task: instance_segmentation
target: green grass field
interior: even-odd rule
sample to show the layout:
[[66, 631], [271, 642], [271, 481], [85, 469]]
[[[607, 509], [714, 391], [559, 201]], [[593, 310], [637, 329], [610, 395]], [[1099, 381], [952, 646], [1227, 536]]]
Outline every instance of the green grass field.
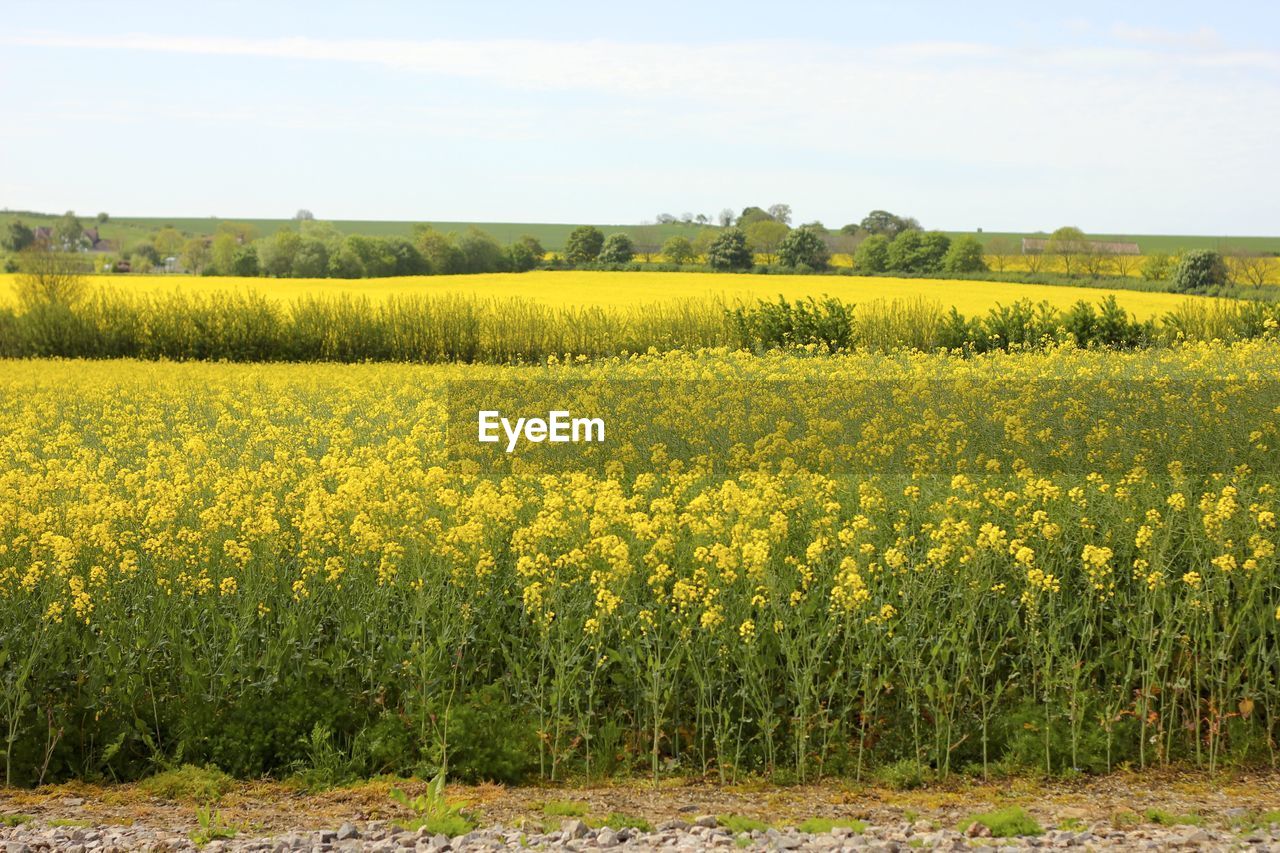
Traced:
[[[376, 236], [411, 236], [414, 225], [425, 222], [442, 231], [463, 231], [472, 226], [480, 228], [505, 244], [526, 235], [536, 237], [550, 252], [561, 249], [568, 235], [577, 225], [572, 223], [506, 223], [446, 221], [332, 220], [332, 224], [343, 233]], [[235, 217], [161, 217], [113, 217], [99, 229], [105, 239], [118, 240], [126, 247], [169, 225], [191, 236], [213, 234], [220, 223], [230, 221], [252, 224], [259, 238], [294, 224], [292, 219], [259, 219]], [[1261, 253], [1280, 253], [1280, 236], [1176, 235], [1090, 234], [1096, 240], [1136, 242], [1143, 254], [1205, 248], [1241, 247]], [[672, 223], [663, 225], [597, 225], [603, 232], [625, 231], [639, 243], [660, 243], [677, 234], [692, 238], [703, 226]], [[0, 228], [17, 218], [32, 226], [54, 224], [58, 215], [3, 211], [0, 215]], [[953, 238], [965, 235], [977, 236], [984, 244], [997, 237], [1005, 237], [1017, 242], [1024, 237], [1045, 237], [1043, 232], [988, 232], [946, 231]], [[81, 215], [86, 227], [94, 225], [94, 214], [87, 212]]]

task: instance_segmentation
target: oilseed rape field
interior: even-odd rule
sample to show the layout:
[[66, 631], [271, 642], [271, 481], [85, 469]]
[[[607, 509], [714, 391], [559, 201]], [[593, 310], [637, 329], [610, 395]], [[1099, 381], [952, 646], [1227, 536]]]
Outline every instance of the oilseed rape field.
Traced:
[[[697, 774], [718, 780], [860, 778], [894, 767], [927, 776], [1037, 771], [1066, 775], [1125, 766], [1273, 764], [1280, 693], [1280, 588], [1276, 568], [1280, 419], [1280, 343], [1273, 332], [1251, 341], [1188, 343], [1128, 352], [1060, 346], [986, 354], [748, 352], [714, 349], [526, 365], [254, 364], [31, 360], [0, 361], [0, 723], [6, 782], [141, 777], [170, 761], [214, 764], [236, 775], [424, 773], [507, 781]], [[601, 444], [507, 449], [475, 441], [477, 411], [546, 415], [549, 406], [602, 417], [608, 430]]]
[[[286, 279], [188, 276], [184, 275], [122, 276], [85, 276], [90, 284], [111, 294], [157, 296], [177, 293], [194, 296], [221, 294], [252, 294], [284, 302], [305, 298], [366, 297], [373, 301], [411, 297], [472, 297], [501, 300], [519, 300], [550, 307], [581, 306], [615, 309], [644, 308], [677, 300], [698, 300], [730, 303], [782, 296], [794, 300], [821, 293], [854, 304], [888, 300], [927, 300], [968, 315], [985, 312], [997, 304], [1029, 299], [1065, 309], [1079, 300], [1114, 296], [1119, 305], [1142, 320], [1156, 317], [1185, 303], [1204, 299], [1168, 293], [999, 282], [913, 278], [834, 276], [817, 279], [808, 275], [758, 275], [746, 273], [701, 274], [677, 272], [620, 272], [572, 270], [358, 279]], [[11, 301], [16, 274], [0, 274], [0, 308]]]

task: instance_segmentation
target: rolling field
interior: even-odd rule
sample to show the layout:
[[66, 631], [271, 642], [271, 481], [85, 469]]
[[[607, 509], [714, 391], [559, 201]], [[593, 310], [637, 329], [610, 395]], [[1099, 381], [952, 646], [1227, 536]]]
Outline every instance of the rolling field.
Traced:
[[[136, 779], [166, 755], [248, 776], [308, 768], [342, 773], [431, 772], [446, 761], [455, 778], [547, 779], [687, 773], [728, 780], [759, 774], [792, 781], [922, 763], [938, 774], [1036, 767], [1048, 773], [1181, 763], [1267, 763], [1278, 731], [1277, 475], [1280, 344], [1201, 344], [1128, 354], [1070, 349], [966, 358], [917, 354], [822, 356], [675, 353], [550, 367], [0, 362], [0, 731], [6, 735], [5, 777], [21, 783], [103, 774]], [[510, 454], [474, 441], [479, 408], [531, 416], [554, 405], [607, 420], [607, 440], [597, 445], [527, 445]]]
[[[708, 299], [731, 303], [784, 296], [789, 299], [828, 296], [859, 305], [876, 301], [925, 299], [970, 315], [982, 313], [997, 305], [1027, 299], [1065, 309], [1082, 299], [1092, 303], [1109, 295], [1139, 319], [1155, 318], [1180, 305], [1206, 299], [1166, 293], [1016, 283], [880, 277], [571, 271], [537, 271], [526, 273], [360, 279], [284, 279], [186, 276], [90, 276], [92, 283], [124, 293], [157, 294], [180, 292], [195, 294], [251, 292], [284, 301], [311, 296], [364, 296], [374, 299], [410, 296], [471, 296], [502, 299], [516, 298], [548, 306], [632, 308], [677, 300]], [[12, 304], [14, 275], [0, 275], [0, 305]]]

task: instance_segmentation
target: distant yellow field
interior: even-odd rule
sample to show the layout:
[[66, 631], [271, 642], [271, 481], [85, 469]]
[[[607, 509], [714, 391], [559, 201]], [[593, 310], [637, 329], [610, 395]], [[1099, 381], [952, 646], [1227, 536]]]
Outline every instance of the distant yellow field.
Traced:
[[[1025, 298], [1063, 308], [1083, 299], [1093, 303], [1112, 293], [1121, 305], [1141, 319], [1158, 316], [1190, 297], [1164, 293], [995, 282], [839, 276], [573, 271], [536, 271], [527, 273], [356, 279], [286, 279], [184, 276], [180, 275], [128, 276], [91, 276], [94, 283], [128, 292], [156, 294], [176, 291], [199, 293], [255, 291], [274, 299], [288, 300], [301, 296], [332, 295], [360, 295], [374, 298], [415, 295], [472, 295], [502, 298], [518, 297], [550, 305], [592, 305], [623, 307], [690, 298], [717, 298], [732, 301], [783, 296], [789, 299], [828, 295], [856, 304], [888, 299], [931, 299], [966, 314], [984, 312], [995, 305]], [[0, 304], [11, 304], [13, 275], [0, 275]]]

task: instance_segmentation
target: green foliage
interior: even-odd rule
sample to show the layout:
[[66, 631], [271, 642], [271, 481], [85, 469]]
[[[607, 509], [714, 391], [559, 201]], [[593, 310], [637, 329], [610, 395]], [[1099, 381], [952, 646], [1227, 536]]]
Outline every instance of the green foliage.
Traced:
[[912, 790], [922, 787], [933, 778], [932, 770], [915, 759], [905, 758], [877, 768], [874, 777], [877, 784], [890, 789], [899, 791]]
[[1169, 253], [1156, 252], [1148, 255], [1144, 258], [1140, 272], [1143, 279], [1151, 281], [1167, 281], [1172, 274], [1174, 267], [1174, 260]]
[[883, 236], [888, 240], [892, 240], [902, 233], [913, 230], [920, 231], [920, 224], [912, 217], [901, 217], [884, 210], [872, 210], [860, 223], [859, 228], [869, 234]]
[[725, 814], [717, 817], [717, 823], [734, 834], [747, 833], [754, 831], [763, 831], [769, 828], [768, 824], [757, 819], [735, 814]]
[[603, 244], [598, 256], [599, 262], [607, 264], [622, 264], [629, 263], [633, 258], [635, 254], [634, 246], [630, 237], [626, 233], [618, 232], [609, 235]]
[[31, 815], [16, 813], [4, 813], [0, 815], [0, 826], [5, 826], [14, 827], [29, 822], [34, 819]]
[[929, 274], [941, 271], [944, 259], [950, 247], [950, 239], [941, 232], [922, 232], [914, 229], [900, 232], [888, 246], [887, 257], [887, 267], [889, 271], [906, 273]]
[[775, 221], [774, 217], [764, 209], [757, 206], [747, 206], [737, 218], [735, 223], [736, 227], [745, 230], [750, 226], [756, 223], [763, 222], [771, 222]]
[[796, 829], [803, 833], [817, 834], [830, 833], [833, 829], [840, 828], [849, 829], [856, 833], [862, 833], [867, 827], [867, 822], [855, 819], [834, 819], [815, 817], [808, 819], [797, 825]]
[[514, 784], [524, 781], [538, 770], [538, 742], [536, 725], [507, 703], [507, 691], [501, 684], [491, 684], [479, 689], [449, 709], [446, 727], [448, 770], [451, 776], [467, 782], [489, 781]]
[[398, 788], [393, 788], [390, 794], [392, 800], [413, 812], [413, 818], [399, 822], [400, 827], [412, 831], [423, 829], [430, 834], [442, 834], [452, 837], [469, 833], [477, 824], [464, 810], [462, 805], [450, 803], [445, 796], [445, 773], [442, 769], [428, 784], [425, 792], [417, 797], [410, 797]]
[[564, 257], [570, 264], [577, 264], [588, 263], [596, 260], [602, 250], [604, 243], [604, 235], [600, 230], [592, 226], [580, 226], [571, 232], [565, 244]]
[[983, 245], [973, 236], [963, 236], [952, 242], [943, 259], [942, 266], [943, 270], [950, 273], [968, 273], [986, 271], [988, 268], [985, 260]]
[[1043, 829], [1037, 821], [1018, 805], [977, 815], [961, 824], [961, 830], [967, 829], [972, 823], [976, 822], [988, 827], [993, 838], [1008, 838], [1039, 835], [1043, 833]]
[[873, 234], [859, 244], [853, 256], [852, 265], [855, 272], [866, 274], [883, 273], [889, 269], [889, 238], [881, 234]]
[[557, 817], [580, 817], [586, 815], [590, 807], [585, 803], [574, 801], [547, 801], [543, 807], [543, 813], [548, 816]]
[[198, 829], [190, 834], [191, 841], [198, 846], [203, 846], [215, 840], [227, 840], [236, 837], [239, 827], [224, 822], [220, 812], [209, 808], [201, 807], [196, 810]]
[[525, 272], [533, 269], [539, 264], [539, 256], [535, 256], [529, 245], [523, 242], [516, 242], [507, 247], [505, 251], [506, 256], [505, 265], [513, 272]]
[[752, 222], [743, 228], [747, 238], [748, 243], [752, 250], [765, 255], [767, 263], [772, 263], [778, 252], [779, 248], [790, 232], [789, 228], [785, 223], [769, 218]]
[[800, 227], [787, 234], [779, 246], [778, 255], [781, 265], [789, 267], [807, 266], [812, 269], [822, 269], [826, 267], [831, 254], [821, 236], [811, 227]]
[[1201, 816], [1189, 813], [1180, 815], [1156, 808], [1151, 808], [1145, 811], [1144, 816], [1147, 822], [1165, 826], [1189, 825], [1194, 826], [1200, 826], [1204, 824], [1204, 820]]
[[1227, 266], [1221, 254], [1210, 250], [1195, 250], [1185, 253], [1172, 273], [1171, 282], [1174, 291], [1186, 293], [1207, 292], [1226, 285], [1228, 278]]
[[462, 257], [462, 273], [475, 274], [498, 271], [503, 268], [503, 252], [501, 247], [491, 235], [473, 226], [458, 239], [457, 244]]
[[198, 767], [190, 764], [185, 764], [178, 768], [162, 772], [144, 780], [140, 786], [143, 791], [157, 798], [183, 802], [208, 803], [217, 801], [234, 787], [234, 780], [215, 766]]
[[20, 220], [14, 219], [4, 228], [3, 235], [0, 239], [0, 247], [15, 254], [21, 252], [34, 244], [35, 240], [34, 231]]
[[606, 817], [597, 821], [587, 821], [591, 826], [598, 828], [608, 827], [615, 830], [632, 829], [647, 833], [653, 830], [652, 824], [644, 818], [617, 812], [610, 812]]
[[754, 259], [745, 234], [740, 228], [727, 228], [720, 231], [708, 247], [706, 252], [708, 265], [717, 270], [733, 270], [748, 269], [754, 265]]
[[691, 263], [695, 260], [697, 255], [691, 242], [684, 236], [677, 235], [670, 238], [663, 244], [661, 252], [665, 260], [671, 264], [682, 265]]

